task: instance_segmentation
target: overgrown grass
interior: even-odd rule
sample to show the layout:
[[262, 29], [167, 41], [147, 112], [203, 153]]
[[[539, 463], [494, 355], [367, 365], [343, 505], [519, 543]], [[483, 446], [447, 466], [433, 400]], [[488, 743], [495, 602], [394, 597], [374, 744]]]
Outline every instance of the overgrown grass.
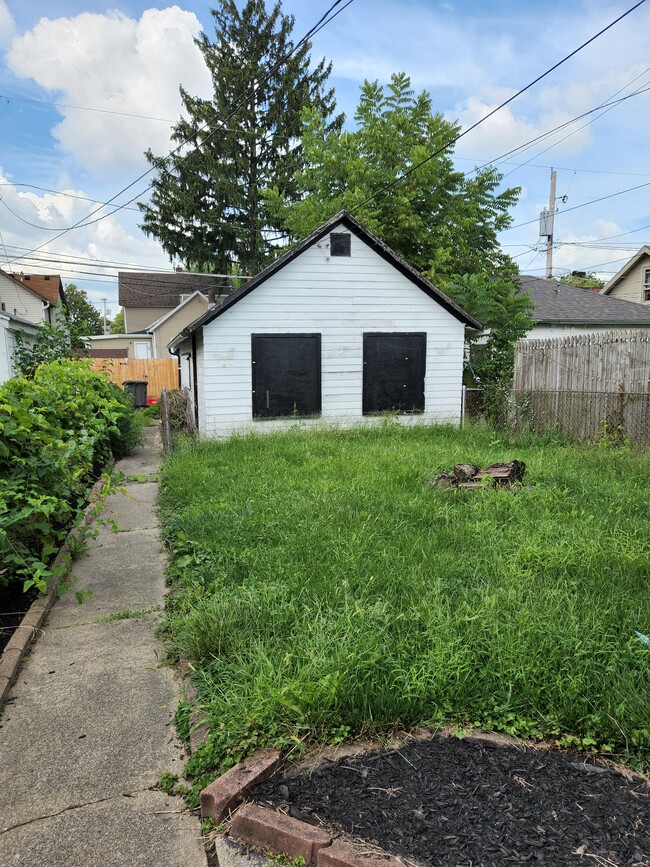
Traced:
[[[650, 653], [633, 631], [650, 632], [650, 543], [648, 531], [650, 456], [625, 451], [575, 448], [527, 438], [508, 444], [487, 429], [385, 427], [378, 430], [303, 432], [183, 446], [163, 467], [162, 506], [166, 535], [174, 542], [176, 583], [167, 605], [167, 628], [174, 652], [193, 659], [211, 729], [210, 740], [192, 760], [191, 773], [226, 767], [261, 743], [295, 743], [315, 737], [332, 738], [453, 719], [524, 735], [548, 735], [574, 746], [593, 746], [644, 761], [650, 746]], [[426, 485], [426, 479], [462, 460], [484, 465], [517, 457], [527, 462], [526, 487], [517, 490], [445, 491]]]

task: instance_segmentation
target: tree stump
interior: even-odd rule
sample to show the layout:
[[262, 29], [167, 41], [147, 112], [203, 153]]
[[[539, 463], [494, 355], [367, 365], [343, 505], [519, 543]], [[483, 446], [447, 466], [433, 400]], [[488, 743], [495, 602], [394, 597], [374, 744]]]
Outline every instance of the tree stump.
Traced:
[[468, 463], [459, 463], [454, 465], [453, 472], [459, 482], [470, 482], [479, 472], [479, 467]]
[[516, 460], [508, 462], [495, 463], [478, 472], [475, 479], [482, 479], [488, 476], [493, 477], [495, 486], [502, 485], [510, 485], [516, 482], [522, 481], [525, 470], [525, 463], [521, 461]]

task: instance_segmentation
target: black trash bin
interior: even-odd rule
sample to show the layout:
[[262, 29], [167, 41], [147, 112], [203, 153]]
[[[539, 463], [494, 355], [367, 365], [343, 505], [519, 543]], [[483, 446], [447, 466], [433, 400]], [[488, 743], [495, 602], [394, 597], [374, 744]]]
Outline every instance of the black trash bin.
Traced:
[[147, 381], [125, 381], [123, 384], [125, 390], [131, 397], [136, 408], [143, 408], [147, 406]]

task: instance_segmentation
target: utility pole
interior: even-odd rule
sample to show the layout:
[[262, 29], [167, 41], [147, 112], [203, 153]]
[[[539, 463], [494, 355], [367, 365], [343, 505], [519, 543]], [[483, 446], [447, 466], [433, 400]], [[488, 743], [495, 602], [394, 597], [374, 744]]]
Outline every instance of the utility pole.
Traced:
[[[540, 213], [540, 223], [539, 234], [540, 238], [545, 237], [547, 242], [546, 251], [546, 278], [552, 278], [552, 257], [553, 247], [554, 217], [556, 210], [556, 171], [551, 168], [550, 194], [549, 197], [549, 207]], [[562, 201], [566, 201], [566, 196], [564, 196]]]
[[106, 335], [107, 331], [107, 327], [106, 310], [107, 298], [104, 298], [100, 299], [103, 304], [103, 334]]
[[546, 278], [551, 280], [552, 276], [553, 237], [554, 221], [554, 215], [556, 211], [556, 182], [557, 174], [555, 170], [551, 169], [549, 204], [550, 220], [550, 233], [547, 237], [546, 264]]

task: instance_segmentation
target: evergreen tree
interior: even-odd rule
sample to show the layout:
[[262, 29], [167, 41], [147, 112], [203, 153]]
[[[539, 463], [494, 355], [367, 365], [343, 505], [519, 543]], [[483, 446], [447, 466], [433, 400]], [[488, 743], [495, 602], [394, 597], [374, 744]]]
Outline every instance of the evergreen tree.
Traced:
[[194, 97], [181, 88], [181, 94], [187, 118], [180, 118], [171, 137], [176, 144], [190, 143], [176, 154], [162, 159], [147, 151], [147, 160], [158, 168], [149, 204], [140, 203], [144, 233], [156, 238], [170, 257], [179, 257], [187, 269], [227, 273], [234, 263], [240, 271], [256, 273], [272, 256], [272, 240], [278, 225], [269, 219], [261, 193], [266, 187], [275, 186], [289, 202], [296, 197], [294, 178], [304, 165], [299, 142], [302, 109], [309, 106], [329, 129], [339, 129], [344, 117], [331, 118], [336, 105], [333, 90], [326, 88], [331, 66], [323, 61], [310, 70], [310, 44], [306, 42], [266, 80], [274, 66], [292, 50], [293, 17], [282, 14], [280, 1], [268, 13], [264, 0], [247, 0], [241, 12], [234, 0], [220, 0], [218, 8], [212, 10], [215, 27], [214, 42], [203, 33], [196, 41], [211, 73], [214, 93], [210, 101]]

